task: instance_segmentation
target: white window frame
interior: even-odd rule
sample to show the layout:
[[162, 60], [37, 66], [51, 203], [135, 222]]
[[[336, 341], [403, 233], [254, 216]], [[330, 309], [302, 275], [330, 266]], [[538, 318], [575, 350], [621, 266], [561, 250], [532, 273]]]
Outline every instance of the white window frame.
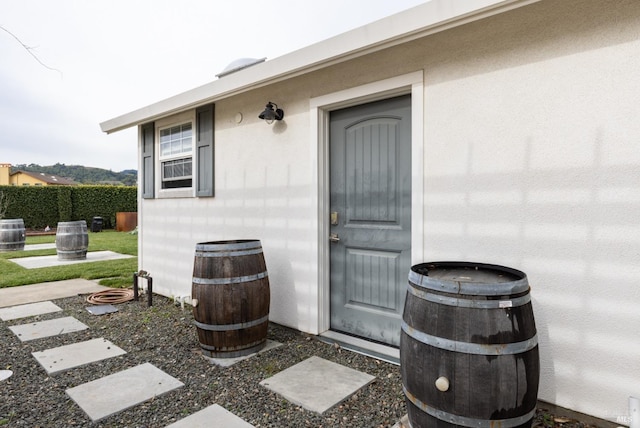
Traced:
[[[157, 172], [155, 175], [155, 186], [158, 198], [195, 197], [195, 182], [197, 171], [196, 172], [197, 163], [195, 157], [196, 123], [195, 110], [189, 111], [165, 118], [155, 121], [155, 143], [156, 147], [155, 154], [155, 169]], [[160, 136], [161, 130], [186, 124], [190, 123], [192, 128], [191, 145], [191, 152], [188, 157], [184, 153], [162, 156], [161, 153]], [[163, 179], [163, 162], [181, 159], [191, 157], [192, 164], [191, 187], [171, 188], [165, 189], [162, 187]]]

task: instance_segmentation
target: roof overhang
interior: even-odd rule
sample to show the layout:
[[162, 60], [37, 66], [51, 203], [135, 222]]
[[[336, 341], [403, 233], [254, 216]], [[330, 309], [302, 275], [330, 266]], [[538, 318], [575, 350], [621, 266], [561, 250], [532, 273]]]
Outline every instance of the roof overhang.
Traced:
[[112, 133], [182, 111], [321, 69], [339, 63], [458, 26], [530, 4], [540, 0], [432, 0], [420, 5], [274, 59], [253, 66], [209, 83], [101, 123], [102, 132]]

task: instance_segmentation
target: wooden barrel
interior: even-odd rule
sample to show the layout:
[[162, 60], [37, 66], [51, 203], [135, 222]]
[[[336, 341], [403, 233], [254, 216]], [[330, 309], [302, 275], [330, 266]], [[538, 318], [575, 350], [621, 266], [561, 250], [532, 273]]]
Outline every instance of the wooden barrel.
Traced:
[[402, 324], [400, 349], [401, 371], [410, 422], [413, 428], [428, 427], [530, 427], [535, 414], [539, 379], [539, 356], [535, 323], [526, 275], [518, 270], [494, 265], [458, 262], [435, 262], [416, 265], [411, 268]]
[[0, 222], [0, 252], [24, 250], [25, 240], [25, 228], [23, 219], [2, 219]]
[[58, 222], [56, 234], [56, 249], [59, 260], [77, 260], [86, 259], [88, 244], [88, 240], [87, 225], [85, 220], [78, 220], [80, 221]]
[[259, 351], [266, 343], [270, 298], [270, 291], [267, 271], [260, 240], [235, 240], [200, 243], [196, 245], [192, 287], [192, 299], [195, 299], [193, 312], [201, 349], [205, 356], [219, 358], [229, 358], [247, 355]]

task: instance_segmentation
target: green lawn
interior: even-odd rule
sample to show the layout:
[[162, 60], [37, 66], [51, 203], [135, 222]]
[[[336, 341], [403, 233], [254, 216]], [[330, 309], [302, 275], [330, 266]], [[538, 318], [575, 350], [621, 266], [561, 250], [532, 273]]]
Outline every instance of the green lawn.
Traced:
[[[0, 288], [76, 278], [93, 279], [101, 279], [100, 284], [112, 287], [127, 287], [132, 285], [132, 274], [137, 271], [137, 257], [127, 259], [73, 264], [68, 265], [33, 269], [26, 269], [10, 261], [11, 258], [34, 256], [55, 255], [57, 251], [53, 248], [45, 250], [0, 252]], [[88, 251], [110, 250], [119, 253], [137, 256], [137, 236], [126, 232], [117, 232], [108, 230], [97, 233], [89, 233], [89, 244]], [[55, 235], [41, 236], [27, 237], [25, 244], [55, 243]]]

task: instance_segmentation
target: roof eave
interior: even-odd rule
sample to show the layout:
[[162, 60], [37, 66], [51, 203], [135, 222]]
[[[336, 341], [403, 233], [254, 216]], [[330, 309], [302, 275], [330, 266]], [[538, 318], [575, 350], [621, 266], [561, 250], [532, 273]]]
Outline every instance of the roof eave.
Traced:
[[304, 74], [396, 45], [406, 42], [533, 3], [540, 0], [471, 0], [463, 2], [452, 2], [448, 0], [432, 0], [426, 3], [271, 60], [253, 66], [233, 74], [106, 121], [100, 124], [103, 132], [112, 133], [192, 108]]

